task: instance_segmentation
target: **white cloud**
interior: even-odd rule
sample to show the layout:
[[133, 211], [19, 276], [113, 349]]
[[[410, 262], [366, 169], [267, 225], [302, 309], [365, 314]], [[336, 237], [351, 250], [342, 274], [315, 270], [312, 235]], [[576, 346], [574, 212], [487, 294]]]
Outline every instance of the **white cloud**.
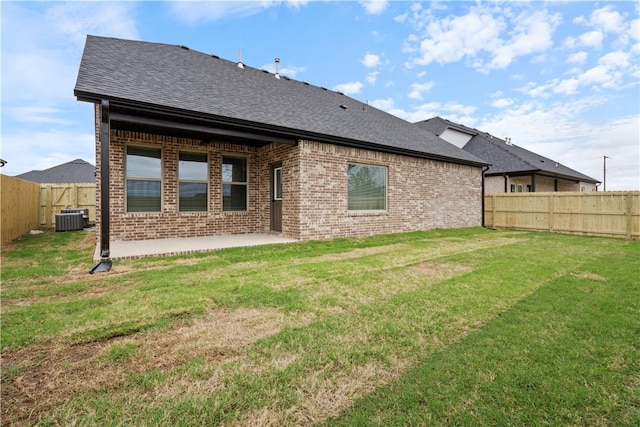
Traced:
[[387, 98], [385, 99], [381, 99], [372, 101], [371, 104], [372, 106], [381, 110], [387, 111], [390, 109], [394, 108], [394, 100], [391, 98]]
[[[292, 77], [290, 78], [295, 78], [297, 74], [305, 71], [308, 69], [304, 66], [283, 65], [281, 64], [279, 68], [279, 74], [285, 76]], [[268, 71], [274, 74], [276, 70], [275, 63], [269, 63], [264, 65], [260, 68]]]
[[66, 116], [69, 112], [59, 108], [40, 106], [21, 106], [17, 107], [9, 107], [4, 109], [5, 114], [16, 122], [38, 124], [47, 124], [70, 125], [75, 123], [67, 118], [59, 118], [60, 115]]
[[580, 80], [576, 78], [570, 78], [561, 81], [556, 85], [552, 88], [553, 92], [563, 94], [569, 95], [577, 93], [580, 85]]
[[361, 61], [364, 66], [368, 68], [373, 68], [378, 66], [381, 62], [381, 57], [378, 55], [367, 53]]
[[128, 3], [53, 3], [42, 11], [36, 12], [17, 3], [2, 3], [2, 35], [3, 39], [2, 52], [2, 96], [4, 105], [28, 102], [30, 107], [42, 107], [65, 102], [75, 102], [73, 94], [77, 70], [87, 33], [94, 33], [100, 30], [101, 35], [126, 38], [137, 38], [138, 34], [135, 23], [131, 17], [134, 13], [134, 7]]
[[400, 23], [404, 23], [407, 19], [409, 15], [409, 13], [407, 12], [405, 13], [394, 17], [394, 21]]
[[578, 37], [580, 45], [597, 49], [601, 49], [604, 36], [602, 32], [594, 30], [583, 34]]
[[612, 5], [607, 5], [592, 12], [590, 19], [589, 24], [606, 32], [611, 32], [618, 33], [624, 30], [624, 19], [622, 15], [614, 9]]
[[111, 3], [107, 2], [69, 3], [50, 2], [36, 5], [5, 1], [2, 5], [2, 157], [9, 162], [1, 172], [10, 175], [20, 174], [36, 168], [43, 169], [77, 158], [94, 161], [93, 111], [90, 105], [78, 103], [73, 94], [73, 90], [84, 43], [87, 34], [135, 39], [139, 37], [135, 17], [136, 3]]
[[214, 21], [229, 18], [249, 16], [262, 12], [264, 10], [284, 4], [293, 8], [297, 8], [308, 3], [308, 0], [291, 0], [287, 1], [275, 0], [263, 0], [259, 1], [201, 1], [197, 2], [189, 1], [174, 1], [169, 4], [172, 15], [179, 20], [189, 24], [196, 24], [201, 22]]
[[505, 68], [517, 57], [537, 52], [542, 52], [551, 47], [553, 43], [552, 38], [553, 33], [562, 20], [559, 14], [550, 14], [546, 11], [539, 11], [532, 14], [522, 13], [515, 19], [514, 34], [510, 39], [503, 42], [497, 48], [492, 51], [493, 57], [488, 67], [498, 69]]
[[[583, 71], [578, 69], [571, 70], [573, 75], [565, 79], [555, 78], [543, 83], [529, 82], [517, 90], [533, 98], [548, 99], [552, 94], [573, 95], [580, 92], [580, 88], [590, 87], [592, 89], [617, 89], [622, 88], [629, 84], [637, 85], [640, 67], [631, 60], [631, 54], [620, 51], [613, 51], [605, 54], [599, 58], [597, 64]], [[585, 52], [579, 52], [570, 56], [568, 60], [572, 59], [576, 62], [585, 61], [587, 56]]]
[[640, 40], [640, 19], [635, 19], [630, 23], [628, 32], [630, 37], [631, 37], [636, 40]]
[[[8, 161], [7, 165], [2, 168], [2, 174], [15, 175], [27, 172], [31, 170], [43, 170], [79, 158], [95, 164], [95, 135], [90, 132], [86, 133], [75, 131], [63, 131], [52, 128], [44, 131], [35, 131], [27, 130], [10, 133], [3, 132], [2, 151], [2, 158]], [[87, 123], [91, 123], [91, 118], [87, 118]]]
[[355, 81], [357, 82], [350, 82], [336, 85], [334, 88], [335, 91], [341, 92], [347, 95], [349, 95], [356, 94], [360, 92], [364, 86], [361, 82]]
[[58, 34], [66, 36], [78, 45], [83, 45], [87, 34], [98, 34], [102, 36], [108, 36], [132, 39], [138, 39], [135, 17], [135, 4], [130, 3], [90, 2], [70, 2], [68, 3], [57, 3], [46, 11], [45, 19]]
[[376, 83], [379, 73], [378, 71], [374, 71], [369, 73], [368, 73], [366, 77], [365, 78], [368, 84], [373, 85]]
[[410, 85], [410, 91], [407, 98], [422, 100], [424, 94], [428, 93], [432, 88], [434, 86], [434, 82], [430, 82], [422, 83], [414, 83]]
[[404, 64], [409, 68], [418, 65], [428, 65], [433, 62], [444, 64], [461, 61], [464, 57], [470, 59], [471, 66], [481, 72], [487, 72], [492, 69], [502, 69], [507, 67], [518, 57], [536, 53], [543, 53], [553, 45], [552, 35], [561, 22], [561, 14], [551, 14], [545, 10], [523, 12], [516, 16], [511, 16], [508, 10], [503, 10], [501, 15], [493, 8], [479, 6], [470, 8], [467, 14], [459, 16], [450, 16], [439, 19], [430, 14], [425, 16], [426, 21], [420, 21], [424, 28], [421, 35], [412, 35], [406, 40], [404, 52], [420, 54]]
[[470, 106], [453, 102], [444, 103], [436, 102], [431, 102], [419, 105], [410, 111], [397, 107], [393, 98], [387, 98], [383, 99], [375, 100], [370, 105], [413, 123], [437, 116], [445, 117], [455, 122], [463, 123], [469, 126], [473, 126], [477, 119], [471, 116], [478, 108], [474, 106]]
[[514, 102], [514, 100], [510, 98], [498, 98], [491, 103], [491, 107], [492, 106], [496, 108], [505, 108], [511, 106]]
[[454, 16], [429, 22], [426, 28], [425, 33], [419, 44], [419, 50], [420, 56], [411, 61], [413, 65], [428, 65], [433, 62], [443, 64], [461, 61], [464, 56], [473, 56], [484, 50], [490, 49], [497, 42], [499, 33], [506, 25], [500, 18], [495, 18], [489, 13], [474, 8], [470, 13], [462, 16]]
[[388, 7], [389, 3], [387, 0], [365, 0], [359, 2], [365, 9], [369, 14], [376, 15], [381, 14]]
[[569, 55], [566, 61], [566, 62], [574, 64], [580, 64], [584, 63], [587, 59], [588, 57], [588, 53], [584, 51], [580, 51], [573, 54]]

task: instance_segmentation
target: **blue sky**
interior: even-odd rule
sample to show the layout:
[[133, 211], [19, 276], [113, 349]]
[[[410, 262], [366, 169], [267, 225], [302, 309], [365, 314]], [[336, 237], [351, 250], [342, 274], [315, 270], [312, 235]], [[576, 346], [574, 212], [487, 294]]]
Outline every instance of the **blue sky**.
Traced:
[[282, 1], [256, 2], [1, 2], [2, 54], [1, 157], [9, 163], [0, 171], [8, 176], [46, 168], [78, 158], [95, 163], [92, 105], [76, 101], [73, 90], [86, 34], [183, 45], [235, 61], [241, 49], [244, 64], [275, 71], [274, 58], [279, 57], [281, 74], [341, 92], [412, 122], [438, 116], [503, 137], [510, 137], [513, 143], [553, 159], [597, 179], [603, 179], [603, 156], [607, 155], [607, 190], [640, 189], [640, 2], [526, 2]]

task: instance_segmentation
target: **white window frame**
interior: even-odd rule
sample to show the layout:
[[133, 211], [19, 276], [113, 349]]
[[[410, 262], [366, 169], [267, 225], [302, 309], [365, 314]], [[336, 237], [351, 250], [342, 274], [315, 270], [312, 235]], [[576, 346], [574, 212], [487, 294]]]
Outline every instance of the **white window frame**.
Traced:
[[[280, 167], [275, 167], [273, 170], [273, 181], [274, 185], [273, 192], [273, 200], [277, 200], [281, 201], [282, 199], [282, 190], [283, 192], [282, 185], [283, 181], [282, 170], [282, 166], [278, 166]], [[280, 194], [278, 196], [278, 189], [280, 190]], [[278, 171], [279, 173], [279, 181], [278, 178]], [[279, 182], [279, 187], [278, 185]]]

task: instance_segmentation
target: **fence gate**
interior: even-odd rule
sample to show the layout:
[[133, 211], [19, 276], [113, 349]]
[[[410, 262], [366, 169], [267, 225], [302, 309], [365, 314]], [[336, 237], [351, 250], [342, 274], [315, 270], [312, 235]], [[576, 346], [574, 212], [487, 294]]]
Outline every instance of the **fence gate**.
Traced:
[[40, 226], [50, 228], [55, 227], [55, 215], [60, 213], [62, 209], [75, 208], [89, 208], [89, 221], [94, 224], [96, 217], [96, 187], [95, 183], [57, 183], [55, 184], [41, 184], [40, 191]]

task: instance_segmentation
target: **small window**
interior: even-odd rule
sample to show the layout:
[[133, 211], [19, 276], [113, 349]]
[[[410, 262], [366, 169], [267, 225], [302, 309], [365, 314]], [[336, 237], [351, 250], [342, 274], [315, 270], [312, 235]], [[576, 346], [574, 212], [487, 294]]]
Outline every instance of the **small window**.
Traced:
[[282, 200], [282, 167], [278, 167], [273, 170], [273, 181], [274, 185], [273, 189], [274, 193], [273, 194], [274, 200]]
[[231, 157], [224, 156], [222, 162], [222, 182], [223, 204], [223, 211], [247, 211], [247, 201], [248, 185], [247, 176], [247, 158]]
[[179, 152], [178, 174], [179, 180], [178, 194], [179, 200], [179, 210], [182, 212], [188, 212], [207, 211], [208, 201], [208, 163], [207, 154], [203, 153], [199, 153]]
[[348, 164], [348, 210], [357, 211], [373, 211], [386, 210], [387, 204], [387, 167], [356, 164]]
[[162, 173], [161, 150], [158, 148], [148, 148], [128, 146], [126, 154], [126, 206], [127, 212], [161, 212], [161, 177]]
[[515, 191], [516, 193], [516, 185], [514, 184], [510, 184], [510, 192], [514, 193]]
[[517, 192], [523, 192], [523, 186], [522, 184], [518, 184], [517, 187]]

